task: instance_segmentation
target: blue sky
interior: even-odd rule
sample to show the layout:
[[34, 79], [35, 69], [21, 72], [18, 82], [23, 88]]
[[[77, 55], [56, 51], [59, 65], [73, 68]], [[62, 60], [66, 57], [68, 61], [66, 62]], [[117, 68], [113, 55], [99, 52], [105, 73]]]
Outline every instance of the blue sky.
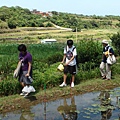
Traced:
[[37, 10], [45, 12], [50, 11], [65, 12], [69, 13], [73, 13], [87, 15], [98, 15], [102, 16], [107, 15], [119, 15], [120, 17], [120, 0], [1, 0], [0, 4], [0, 8], [2, 6], [9, 6], [7, 7], [15, 6], [19, 6], [23, 8], [28, 8], [30, 10], [37, 9]]

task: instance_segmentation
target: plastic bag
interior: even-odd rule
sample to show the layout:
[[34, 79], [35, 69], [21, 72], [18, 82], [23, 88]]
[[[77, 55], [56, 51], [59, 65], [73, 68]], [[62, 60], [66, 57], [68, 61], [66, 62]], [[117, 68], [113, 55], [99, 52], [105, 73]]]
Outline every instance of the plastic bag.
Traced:
[[35, 92], [36, 91], [34, 87], [32, 86], [28, 86], [26, 85], [22, 90], [22, 92], [28, 93]]
[[116, 59], [114, 55], [109, 55], [107, 59], [107, 63], [111, 65], [116, 63]]

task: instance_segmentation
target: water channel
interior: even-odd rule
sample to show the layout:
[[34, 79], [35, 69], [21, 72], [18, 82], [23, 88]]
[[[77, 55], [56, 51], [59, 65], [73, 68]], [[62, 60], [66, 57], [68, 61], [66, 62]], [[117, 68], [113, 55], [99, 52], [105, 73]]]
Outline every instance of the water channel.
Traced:
[[70, 98], [65, 98], [49, 102], [45, 102], [38, 104], [34, 106], [31, 106], [30, 110], [24, 111], [18, 110], [13, 112], [9, 112], [4, 114], [0, 114], [0, 120], [120, 120], [120, 98], [119, 100], [120, 92], [120, 88], [115, 88], [115, 89], [108, 91], [106, 91], [92, 92], [81, 95], [73, 96], [72, 94]]

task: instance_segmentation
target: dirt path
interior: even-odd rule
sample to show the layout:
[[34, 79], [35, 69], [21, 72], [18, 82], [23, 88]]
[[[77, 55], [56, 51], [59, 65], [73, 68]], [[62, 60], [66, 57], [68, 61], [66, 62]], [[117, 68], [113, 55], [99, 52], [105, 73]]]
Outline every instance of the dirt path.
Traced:
[[68, 31], [72, 31], [72, 29], [70, 28], [66, 28], [58, 26], [52, 23], [54, 27], [59, 29]]

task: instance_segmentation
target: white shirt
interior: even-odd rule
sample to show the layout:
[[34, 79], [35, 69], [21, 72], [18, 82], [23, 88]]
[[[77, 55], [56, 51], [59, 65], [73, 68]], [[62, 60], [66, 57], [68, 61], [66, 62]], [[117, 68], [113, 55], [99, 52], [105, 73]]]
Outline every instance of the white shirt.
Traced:
[[[68, 46], [64, 48], [64, 54], [68, 53], [67, 52], [67, 51], [71, 51], [73, 54], [74, 58], [68, 65], [72, 66], [76, 65], [76, 59], [75, 58], [77, 54], [75, 46], [72, 46], [70, 49]], [[66, 58], [65, 62], [66, 64], [69, 60], [66, 56]], [[66, 48], [67, 48], [67, 49], [66, 50]], [[74, 50], [73, 51], [73, 49], [74, 49]]]

